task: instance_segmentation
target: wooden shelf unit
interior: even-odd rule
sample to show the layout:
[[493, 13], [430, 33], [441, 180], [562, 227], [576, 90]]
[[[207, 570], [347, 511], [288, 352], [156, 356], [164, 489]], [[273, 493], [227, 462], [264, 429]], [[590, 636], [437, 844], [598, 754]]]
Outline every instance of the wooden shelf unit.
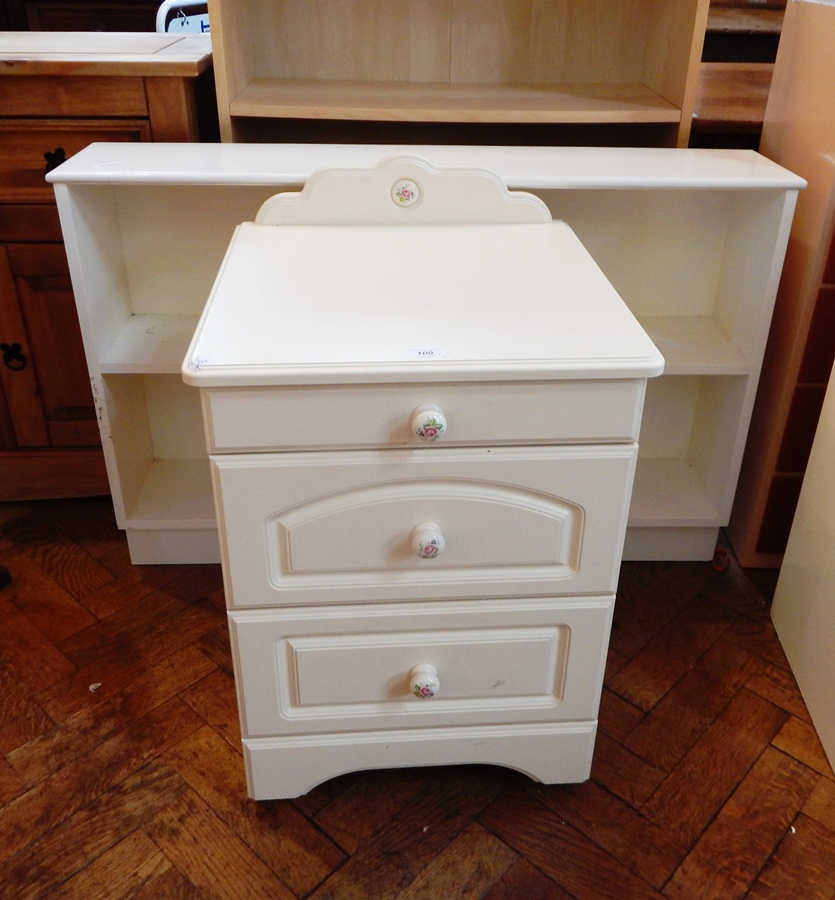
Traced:
[[[441, 166], [484, 166], [497, 172], [511, 188], [533, 191], [574, 230], [666, 357], [665, 374], [648, 386], [625, 554], [628, 559], [709, 559], [730, 513], [795, 200], [803, 180], [752, 151], [613, 148], [504, 148], [435, 146], [407, 148]], [[322, 165], [369, 166], [403, 147], [312, 145], [138, 145], [96, 144], [51, 174], [58, 198], [117, 513], [136, 562], [196, 562], [217, 559], [217, 539], [199, 402], [181, 381], [180, 368], [194, 324], [205, 303], [236, 224], [252, 219], [264, 199], [281, 190], [296, 190]]]
[[673, 146], [687, 146], [709, 0], [453, 0], [350, 0], [335, 9], [326, 3], [299, 0], [209, 0], [222, 140], [229, 141], [278, 140], [291, 121], [505, 124], [659, 126], [651, 138]]

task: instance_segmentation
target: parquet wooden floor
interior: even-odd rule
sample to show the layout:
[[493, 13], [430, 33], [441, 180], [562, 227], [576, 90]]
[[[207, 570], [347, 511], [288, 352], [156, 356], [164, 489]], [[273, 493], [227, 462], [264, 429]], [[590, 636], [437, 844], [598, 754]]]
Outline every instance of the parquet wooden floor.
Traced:
[[245, 798], [219, 566], [133, 567], [105, 499], [0, 505], [0, 562], [12, 569], [13, 583], [0, 592], [0, 898], [15, 898], [336, 898], [491, 898], [670, 898], [769, 898], [810, 900], [835, 896], [835, 782], [767, 615], [775, 573], [742, 572], [732, 560], [724, 573], [707, 563], [624, 564], [592, 778], [579, 786], [542, 786], [510, 770], [473, 766], [359, 773], [333, 779], [298, 800], [256, 803]]

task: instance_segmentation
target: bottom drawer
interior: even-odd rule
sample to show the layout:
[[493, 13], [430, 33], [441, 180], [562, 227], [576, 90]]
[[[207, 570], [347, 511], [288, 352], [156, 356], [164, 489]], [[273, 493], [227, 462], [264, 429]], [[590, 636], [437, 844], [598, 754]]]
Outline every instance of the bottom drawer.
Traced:
[[[596, 719], [614, 600], [611, 596], [577, 599], [517, 599], [485, 602], [459, 601], [344, 607], [335, 611], [296, 609], [233, 612], [229, 614], [244, 737], [338, 731]], [[433, 667], [438, 683], [434, 696], [420, 698], [412, 692], [416, 667]]]

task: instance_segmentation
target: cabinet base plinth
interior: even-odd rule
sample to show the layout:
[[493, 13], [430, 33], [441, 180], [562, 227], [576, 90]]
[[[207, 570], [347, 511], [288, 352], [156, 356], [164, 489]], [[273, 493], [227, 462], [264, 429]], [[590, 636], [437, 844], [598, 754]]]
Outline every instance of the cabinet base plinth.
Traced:
[[627, 527], [622, 559], [626, 561], [705, 561], [713, 559], [719, 534], [719, 527], [664, 526], [666, 527]]
[[219, 540], [217, 530], [213, 528], [175, 529], [137, 529], [127, 528], [126, 533], [131, 560], [134, 565], [163, 564], [203, 564], [220, 562]]
[[583, 722], [391, 731], [349, 734], [328, 734], [244, 739], [243, 744], [249, 796], [257, 800], [297, 798], [323, 781], [348, 772], [372, 769], [465, 764], [491, 764], [512, 768], [542, 783], [573, 783], [585, 781], [589, 777], [597, 724], [596, 720]]

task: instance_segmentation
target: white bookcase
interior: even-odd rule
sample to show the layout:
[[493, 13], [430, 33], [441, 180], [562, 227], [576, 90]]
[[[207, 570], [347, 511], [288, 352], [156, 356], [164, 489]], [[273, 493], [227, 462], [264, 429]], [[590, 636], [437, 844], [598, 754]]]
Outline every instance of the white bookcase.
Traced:
[[[573, 228], [666, 357], [665, 375], [649, 383], [625, 553], [628, 559], [711, 559], [719, 529], [728, 522], [795, 201], [804, 180], [752, 151], [616, 148], [411, 147], [407, 150], [441, 166], [484, 166], [497, 172], [510, 188], [532, 191]], [[311, 172], [323, 166], [369, 166], [403, 147], [358, 145], [154, 145], [92, 144], [48, 176], [54, 184], [104, 444], [115, 509], [137, 564], [217, 561], [218, 541], [198, 393], [182, 382], [179, 368], [236, 224], [253, 218], [263, 200], [280, 190], [299, 190]]]

